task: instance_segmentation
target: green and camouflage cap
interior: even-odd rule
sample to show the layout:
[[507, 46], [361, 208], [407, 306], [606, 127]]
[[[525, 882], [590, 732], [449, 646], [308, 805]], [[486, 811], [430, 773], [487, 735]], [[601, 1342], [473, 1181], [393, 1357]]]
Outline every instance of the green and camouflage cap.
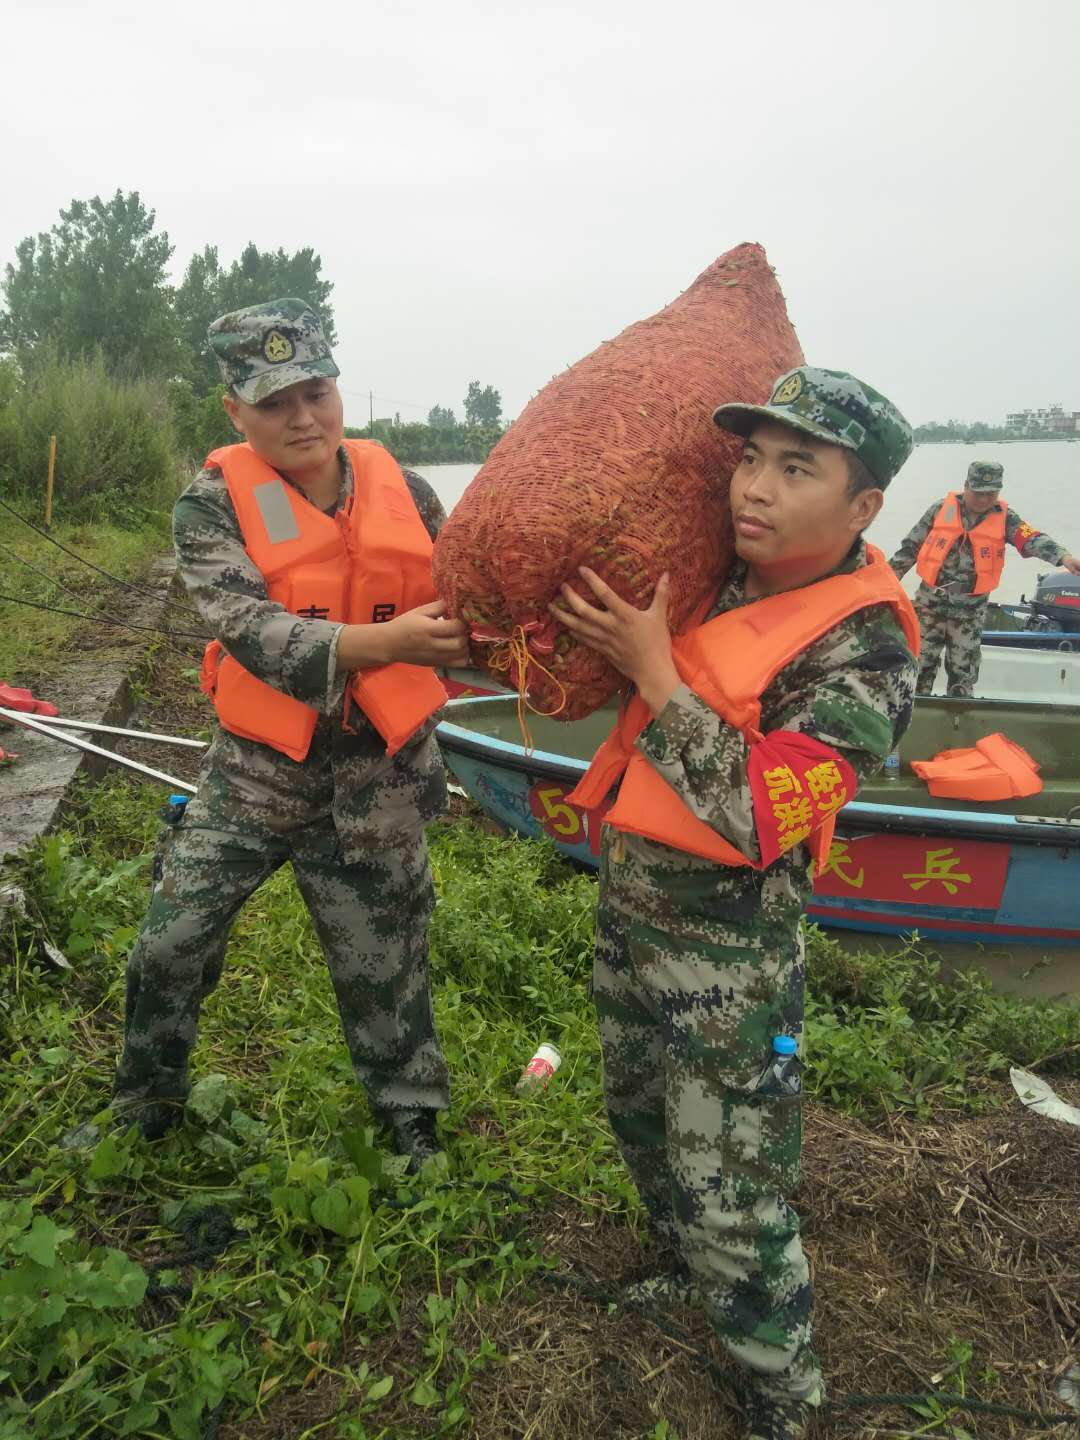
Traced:
[[909, 422], [886, 397], [846, 372], [802, 366], [781, 375], [774, 385], [771, 397], [765, 405], [731, 403], [719, 406], [713, 419], [720, 428], [745, 437], [764, 419], [788, 425], [817, 439], [853, 450], [882, 488], [886, 487], [908, 458], [913, 447], [913, 433]]
[[209, 327], [208, 338], [226, 385], [241, 400], [253, 405], [285, 387], [316, 377], [335, 377], [340, 375], [324, 335], [320, 319], [305, 301], [297, 298], [284, 298], [234, 311], [215, 320]]
[[965, 486], [975, 492], [996, 492], [1003, 487], [1003, 467], [999, 462], [983, 461], [972, 461], [968, 468]]

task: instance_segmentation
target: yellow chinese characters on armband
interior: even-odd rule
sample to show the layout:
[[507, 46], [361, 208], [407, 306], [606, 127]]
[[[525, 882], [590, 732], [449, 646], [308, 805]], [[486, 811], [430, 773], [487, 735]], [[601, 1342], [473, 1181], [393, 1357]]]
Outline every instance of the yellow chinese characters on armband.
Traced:
[[835, 814], [849, 799], [848, 787], [836, 761], [828, 760], [820, 763], [808, 771], [805, 778], [810, 795], [815, 803], [815, 808], [818, 816], [824, 818]]
[[800, 843], [808, 840], [818, 829], [831, 822], [836, 813], [855, 794], [855, 778], [850, 766], [833, 750], [815, 738], [801, 733], [776, 731], [752, 747], [748, 773], [763, 864], [768, 864]]
[[768, 791], [770, 801], [775, 802], [788, 794], [801, 794], [802, 789], [801, 783], [795, 773], [789, 765], [779, 765], [763, 772], [763, 779]]

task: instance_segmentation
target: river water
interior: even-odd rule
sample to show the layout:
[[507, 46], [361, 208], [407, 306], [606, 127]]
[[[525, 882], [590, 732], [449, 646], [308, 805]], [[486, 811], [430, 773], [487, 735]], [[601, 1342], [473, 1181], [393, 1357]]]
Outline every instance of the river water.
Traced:
[[[889, 556], [931, 503], [942, 498], [950, 489], [962, 489], [968, 464], [975, 458], [997, 460], [1005, 467], [1004, 499], [1034, 528], [1046, 532], [1075, 554], [1080, 554], [1080, 443], [1036, 441], [974, 445], [950, 444], [919, 446], [886, 494], [886, 504], [867, 536]], [[994, 598], [1004, 603], [1016, 603], [1023, 593], [1032, 594], [1037, 575], [1050, 568], [1041, 562], [1023, 559], [1013, 548], [1008, 546], [1002, 582]], [[453, 508], [480, 467], [474, 465], [413, 466], [429, 480], [448, 510]], [[913, 594], [918, 582], [910, 571], [904, 585]]]

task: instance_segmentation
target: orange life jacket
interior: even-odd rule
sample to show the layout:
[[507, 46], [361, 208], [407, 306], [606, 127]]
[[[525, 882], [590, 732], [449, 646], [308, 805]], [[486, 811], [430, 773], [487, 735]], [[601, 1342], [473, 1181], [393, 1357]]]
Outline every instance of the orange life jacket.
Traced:
[[[889, 603], [903, 628], [908, 647], [918, 655], [919, 629], [914, 609], [881, 552], [867, 544], [868, 564], [852, 573], [829, 577], [806, 587], [765, 598], [720, 615], [673, 640], [672, 656], [681, 680], [753, 746], [762, 741], [760, 698], [774, 677], [810, 645], [851, 614], [874, 604]], [[604, 818], [605, 823], [722, 864], [735, 866], [755, 864], [697, 817], [634, 744], [653, 716], [639, 695], [621, 710], [619, 720], [567, 801], [589, 810], [599, 805], [613, 785], [622, 779], [618, 797]], [[815, 860], [827, 856], [835, 823], [835, 812], [812, 831], [806, 842]]]
[[969, 530], [964, 530], [960, 510], [960, 497], [952, 491], [945, 499], [923, 544], [916, 559], [916, 572], [928, 586], [934, 586], [946, 557], [958, 540], [970, 543], [974, 555], [976, 579], [972, 595], [988, 594], [999, 585], [1004, 565], [1006, 509], [993, 509]]
[[956, 798], [983, 802], [1024, 797], [1041, 792], [1043, 783], [1038, 774], [1039, 766], [1025, 750], [998, 731], [977, 741], [974, 747], [942, 751], [929, 761], [911, 761], [911, 771], [926, 781], [931, 795], [946, 798]]
[[[244, 443], [214, 450], [206, 462], [222, 470], [250, 558], [266, 579], [269, 598], [299, 617], [360, 624], [379, 623], [436, 598], [431, 573], [432, 544], [396, 462], [378, 443], [345, 439], [353, 470], [353, 495], [332, 518], [319, 510]], [[205, 649], [201, 686], [213, 699], [219, 722], [229, 732], [267, 745], [300, 762], [307, 755], [318, 719], [317, 710], [261, 681], [242, 667], [215, 639]], [[350, 693], [385, 740], [392, 756], [446, 701], [446, 691], [431, 668], [396, 663], [356, 672], [350, 680]]]

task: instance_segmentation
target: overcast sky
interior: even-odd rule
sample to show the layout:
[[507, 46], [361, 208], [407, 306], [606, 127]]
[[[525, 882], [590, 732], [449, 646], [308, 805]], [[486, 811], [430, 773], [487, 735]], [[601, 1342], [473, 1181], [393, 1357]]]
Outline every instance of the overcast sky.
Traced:
[[333, 285], [347, 419], [364, 424], [370, 386], [379, 413], [421, 420], [434, 402], [460, 409], [469, 379], [496, 385], [510, 417], [560, 368], [672, 299], [720, 253], [743, 240], [761, 241], [777, 271], [809, 361], [855, 371], [894, 399], [914, 423], [951, 416], [999, 421], [1007, 410], [1057, 401], [1080, 411], [1080, 83], [1080, 5], [1074, 0], [746, 0], [736, 3], [474, 0], [322, 4], [7, 0], [0, 25], [5, 63], [0, 108], [0, 261], [10, 261], [21, 237], [50, 227], [71, 199], [137, 188], [173, 241], [175, 278], [207, 241], [229, 262], [250, 238], [263, 248], [314, 246]]

